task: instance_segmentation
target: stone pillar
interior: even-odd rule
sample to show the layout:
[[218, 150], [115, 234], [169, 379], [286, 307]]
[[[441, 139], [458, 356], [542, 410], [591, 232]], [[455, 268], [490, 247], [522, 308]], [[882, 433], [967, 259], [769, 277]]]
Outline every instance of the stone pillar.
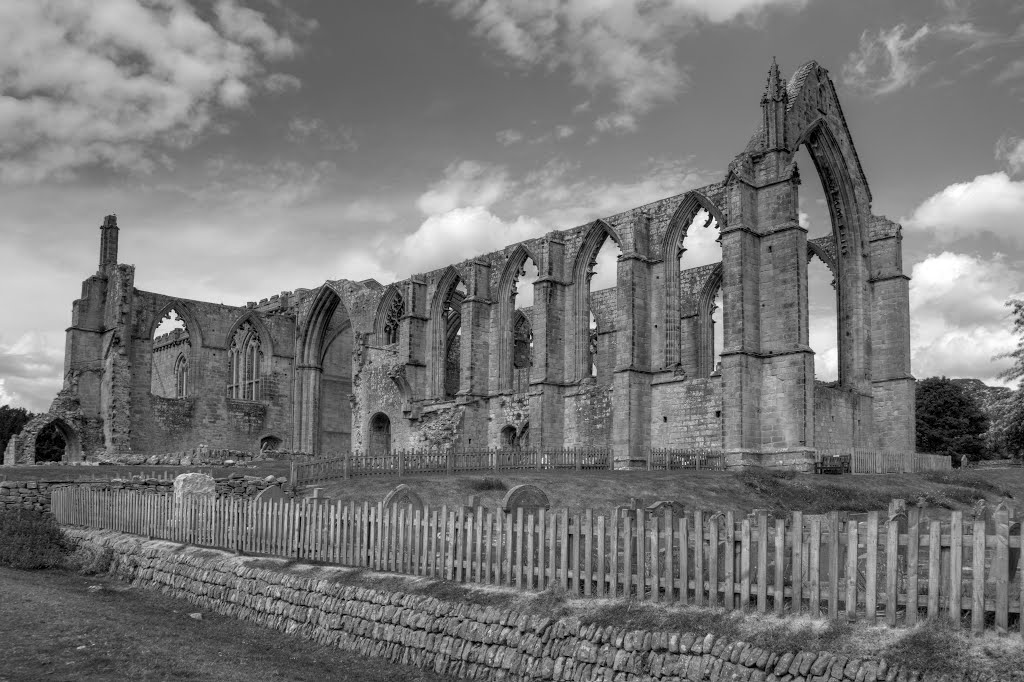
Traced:
[[100, 226], [101, 238], [99, 260], [99, 269], [98, 274], [101, 276], [109, 271], [112, 267], [117, 265], [118, 259], [118, 240], [119, 230], [116, 215], [109, 215], [104, 218], [104, 223]]
[[305, 453], [314, 453], [318, 448], [317, 438], [320, 412], [320, 382], [323, 369], [319, 366], [309, 365], [297, 365], [295, 369], [295, 384], [298, 396], [298, 409], [296, 415], [296, 431], [294, 441], [294, 446], [297, 451]]
[[915, 452], [915, 420], [916, 382], [911, 373], [909, 326], [909, 277], [902, 273], [901, 242], [901, 226], [884, 218], [876, 217], [873, 221], [871, 233], [871, 285], [872, 289], [871, 324], [871, 371], [873, 402], [872, 409], [874, 425], [873, 441], [867, 447]]
[[458, 395], [467, 398], [485, 396], [487, 392], [491, 324], [490, 275], [490, 265], [481, 261], [475, 261], [469, 264], [467, 287], [467, 294], [462, 303], [461, 312], [462, 339], [461, 344], [461, 383]]
[[404, 283], [402, 292], [405, 303], [405, 314], [400, 322], [399, 359], [406, 367], [406, 377], [410, 384], [415, 399], [421, 397], [425, 394], [427, 337], [428, 307], [426, 282], [417, 277], [412, 277]]
[[646, 448], [650, 446], [651, 414], [651, 348], [653, 343], [650, 310], [652, 266], [649, 256], [650, 216], [640, 213], [629, 226], [621, 226], [622, 254], [619, 259], [617, 273], [617, 298], [615, 322], [616, 334], [616, 354], [612, 398], [612, 449], [616, 468], [646, 465]]
[[533, 328], [534, 339], [533, 364], [530, 373], [531, 395], [530, 400], [531, 446], [557, 448], [563, 445], [564, 424], [563, 385], [565, 378], [565, 357], [567, 297], [568, 288], [565, 281], [564, 242], [551, 233], [542, 240], [538, 257], [538, 277], [534, 285]]

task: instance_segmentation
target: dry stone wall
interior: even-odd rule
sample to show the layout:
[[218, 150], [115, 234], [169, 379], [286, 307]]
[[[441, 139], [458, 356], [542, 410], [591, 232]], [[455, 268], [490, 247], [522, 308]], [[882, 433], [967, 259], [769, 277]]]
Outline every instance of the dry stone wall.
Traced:
[[[0, 510], [9, 509], [25, 509], [50, 513], [52, 492], [55, 488], [79, 485], [98, 490], [128, 490], [158, 494], [173, 494], [173, 480], [154, 479], [116, 480], [104, 482], [34, 481], [0, 481]], [[215, 493], [217, 497], [254, 498], [265, 489], [283, 485], [288, 480], [282, 477], [271, 480], [239, 475], [233, 477], [215, 479]]]
[[172, 543], [148, 541], [108, 531], [68, 531], [80, 541], [113, 550], [112, 573], [136, 586], [157, 589], [208, 610], [365, 655], [378, 657], [461, 679], [516, 681], [543, 680], [634, 682], [667, 682], [737, 680], [752, 682], [815, 682], [846, 681], [927, 682], [952, 679], [948, 676], [920, 674], [881, 660], [850, 659], [826, 652], [774, 652], [739, 641], [728, 641], [708, 634], [636, 630], [582, 623], [577, 617], [558, 619], [465, 602], [451, 603], [427, 596], [377, 590], [325, 579], [322, 573], [306, 577], [301, 566], [288, 573], [252, 566], [251, 560], [205, 549], [201, 553]]

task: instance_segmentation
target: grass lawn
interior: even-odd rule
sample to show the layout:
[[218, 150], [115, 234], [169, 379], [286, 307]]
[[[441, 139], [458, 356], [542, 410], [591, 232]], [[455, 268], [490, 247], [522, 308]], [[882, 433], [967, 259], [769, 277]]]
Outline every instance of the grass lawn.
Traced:
[[911, 505], [923, 496], [928, 507], [968, 510], [976, 499], [983, 498], [993, 505], [1003, 498], [1024, 499], [1024, 469], [880, 475], [842, 475], [781, 474], [755, 471], [743, 473], [702, 471], [594, 471], [513, 472], [452, 476], [364, 477], [322, 483], [323, 495], [346, 502], [375, 504], [399, 483], [406, 483], [430, 506], [466, 504], [470, 495], [478, 495], [485, 508], [499, 505], [507, 489], [519, 484], [534, 484], [546, 493], [554, 510], [566, 507], [572, 512], [590, 508], [608, 515], [619, 505], [629, 506], [631, 498], [642, 498], [647, 505], [658, 500], [676, 500], [687, 508], [745, 513], [760, 508], [778, 513], [797, 509], [816, 514], [834, 510], [855, 511], [885, 510], [891, 498], [905, 498]]
[[227, 682], [260, 680], [303, 681], [338, 680], [394, 682], [441, 682], [446, 677], [332, 648], [206, 611], [200, 621], [189, 617], [199, 609], [192, 604], [148, 590], [131, 588], [111, 577], [86, 577], [66, 571], [19, 571], [0, 567], [0, 620], [3, 624], [0, 682], [48, 680], [215, 680]]

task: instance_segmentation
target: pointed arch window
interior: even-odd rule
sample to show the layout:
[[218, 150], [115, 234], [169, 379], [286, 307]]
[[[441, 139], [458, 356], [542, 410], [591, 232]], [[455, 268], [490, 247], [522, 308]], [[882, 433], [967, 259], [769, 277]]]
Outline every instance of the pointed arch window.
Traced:
[[251, 322], [246, 322], [239, 327], [234, 336], [229, 351], [229, 374], [228, 397], [241, 400], [258, 401], [261, 396], [261, 375], [263, 356], [259, 334]]
[[174, 370], [175, 380], [175, 394], [176, 398], [184, 398], [188, 397], [190, 388], [189, 373], [189, 365], [188, 358], [185, 353], [180, 353], [176, 361]]
[[383, 341], [384, 345], [389, 345], [398, 343], [400, 336], [400, 322], [405, 313], [404, 300], [400, 294], [396, 294], [393, 298], [389, 307], [385, 315], [383, 327]]

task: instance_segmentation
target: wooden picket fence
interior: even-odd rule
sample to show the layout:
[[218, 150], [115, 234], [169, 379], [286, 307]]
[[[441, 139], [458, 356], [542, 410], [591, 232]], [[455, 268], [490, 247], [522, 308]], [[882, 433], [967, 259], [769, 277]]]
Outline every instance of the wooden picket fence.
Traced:
[[647, 470], [670, 470], [683, 469], [724, 471], [726, 466], [723, 451], [711, 449], [682, 449], [652, 448], [648, 450], [647, 465]]
[[297, 486], [359, 476], [400, 476], [418, 474], [451, 474], [494, 471], [573, 469], [578, 470], [611, 469], [612, 459], [610, 449], [589, 447], [547, 449], [525, 448], [475, 449], [442, 451], [396, 450], [383, 454], [347, 453], [343, 455], [315, 458], [304, 461], [293, 461], [291, 469], [291, 481]]
[[823, 449], [816, 452], [816, 462], [833, 456], [850, 460], [850, 472], [856, 474], [918, 473], [933, 471], [947, 471], [952, 469], [952, 462], [950, 456], [911, 452], [849, 448], [839, 450]]
[[101, 528], [247, 553], [325, 562], [462, 582], [508, 586], [526, 590], [559, 589], [575, 596], [615, 597], [812, 616], [911, 625], [926, 617], [948, 615], [958, 624], [967, 616], [973, 631], [1019, 629], [1024, 637], [1021, 617], [1020, 524], [1013, 521], [1012, 510], [1001, 504], [990, 516], [964, 520], [963, 512], [890, 506], [891, 513], [809, 515], [798, 512], [774, 518], [764, 511], [741, 517], [698, 510], [674, 517], [670, 509], [656, 515], [639, 508], [608, 517], [590, 511], [570, 514], [567, 510], [506, 513], [481, 507], [402, 508], [309, 499], [262, 502], [236, 499], [191, 499], [176, 507], [169, 495], [68, 487], [53, 492], [53, 512], [61, 524]]

